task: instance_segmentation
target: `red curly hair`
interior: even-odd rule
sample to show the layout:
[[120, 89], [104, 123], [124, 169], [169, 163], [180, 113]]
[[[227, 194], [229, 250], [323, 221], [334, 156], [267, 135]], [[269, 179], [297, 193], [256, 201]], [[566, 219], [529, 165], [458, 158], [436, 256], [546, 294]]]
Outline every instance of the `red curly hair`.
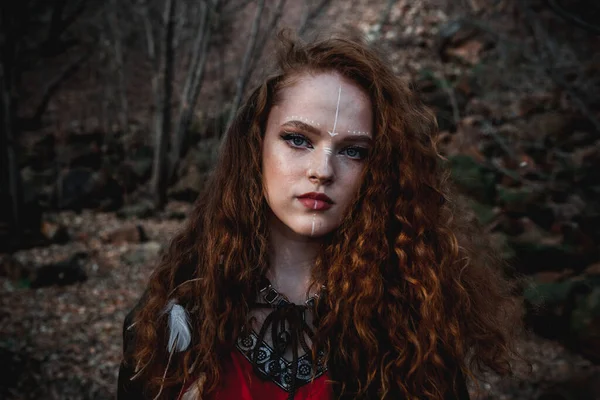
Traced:
[[514, 332], [520, 325], [520, 309], [511, 296], [511, 283], [502, 275], [500, 259], [494, 255], [476, 224], [468, 221], [449, 180], [449, 175], [436, 148], [437, 123], [433, 114], [419, 101], [410, 87], [396, 77], [382, 55], [358, 38], [335, 37], [304, 43], [288, 34], [281, 34], [276, 70], [252, 92], [223, 138], [216, 165], [184, 228], [176, 235], [149, 281], [149, 285], [135, 313], [135, 349], [125, 361], [137, 365], [148, 392], [157, 395], [169, 357], [166, 348], [166, 317], [160, 314], [170, 298], [176, 298], [191, 314], [192, 344], [187, 351], [174, 354], [164, 380], [163, 396], [202, 373], [205, 379], [201, 390], [205, 394], [215, 390], [223, 370], [220, 362], [234, 347], [236, 339], [248, 322], [249, 306], [256, 293], [260, 276], [268, 271], [267, 205], [262, 184], [261, 151], [267, 117], [280, 89], [302, 74], [335, 71], [355, 82], [370, 95], [374, 118], [374, 148], [369, 154], [361, 189], [339, 228], [326, 238], [312, 270], [312, 281], [325, 283], [328, 295], [318, 300], [316, 336], [313, 342], [313, 361], [318, 347], [324, 349], [335, 398], [422, 399], [443, 399], [459, 375], [471, 376], [485, 366], [503, 375], [511, 372]]

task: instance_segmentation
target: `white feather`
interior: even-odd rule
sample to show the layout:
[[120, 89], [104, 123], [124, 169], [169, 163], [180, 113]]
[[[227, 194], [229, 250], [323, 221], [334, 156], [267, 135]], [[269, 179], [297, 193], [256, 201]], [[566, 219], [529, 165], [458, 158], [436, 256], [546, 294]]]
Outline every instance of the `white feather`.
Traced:
[[176, 300], [172, 298], [165, 308], [164, 313], [168, 313], [168, 321], [169, 333], [168, 346], [167, 348], [169, 352], [175, 351], [180, 352], [186, 350], [189, 346], [191, 342], [191, 332], [189, 318], [186, 310], [182, 306], [178, 304]]

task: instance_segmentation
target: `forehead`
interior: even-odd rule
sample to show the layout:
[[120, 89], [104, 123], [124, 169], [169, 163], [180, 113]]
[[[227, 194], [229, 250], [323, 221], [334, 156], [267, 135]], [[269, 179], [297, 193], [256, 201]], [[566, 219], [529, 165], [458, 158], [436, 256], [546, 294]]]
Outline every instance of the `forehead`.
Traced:
[[273, 108], [282, 119], [291, 115], [303, 117], [319, 123], [328, 125], [332, 123], [336, 114], [338, 114], [338, 124], [342, 123], [352, 125], [358, 125], [356, 129], [371, 130], [372, 117], [371, 102], [367, 93], [358, 85], [344, 76], [334, 72], [328, 73], [306, 74], [295, 79], [293, 84], [282, 89], [278, 95], [279, 100]]

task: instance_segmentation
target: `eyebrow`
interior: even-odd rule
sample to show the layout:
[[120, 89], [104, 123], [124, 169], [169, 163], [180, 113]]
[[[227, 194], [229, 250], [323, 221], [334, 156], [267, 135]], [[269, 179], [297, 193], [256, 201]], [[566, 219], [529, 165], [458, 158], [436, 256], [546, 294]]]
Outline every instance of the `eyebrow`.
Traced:
[[[302, 130], [310, 132], [317, 135], [321, 135], [321, 131], [317, 128], [311, 125], [301, 121], [295, 120], [291, 120], [283, 123], [282, 126], [288, 125], [296, 128]], [[347, 135], [340, 139], [340, 141], [345, 142], [362, 142], [366, 144], [371, 144], [373, 139], [369, 136], [363, 135]]]
[[307, 131], [320, 135], [321, 133], [319, 129], [311, 125], [301, 121], [295, 120], [290, 120], [282, 124], [283, 127], [283, 125], [287, 125], [295, 127], [295, 128]]

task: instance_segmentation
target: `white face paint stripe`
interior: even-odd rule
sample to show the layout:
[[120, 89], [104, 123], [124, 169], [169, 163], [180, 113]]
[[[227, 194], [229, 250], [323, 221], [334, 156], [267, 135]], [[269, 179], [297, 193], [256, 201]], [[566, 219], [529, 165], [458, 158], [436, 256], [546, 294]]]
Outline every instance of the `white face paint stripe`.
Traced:
[[311, 236], [315, 235], [314, 234], [315, 228], [315, 222], [316, 214], [313, 214], [312, 227]]
[[326, 164], [326, 169], [328, 165], [329, 156], [331, 156], [332, 152], [333, 152], [331, 148], [327, 147], [324, 150], [325, 155], [326, 153], [326, 160], [325, 158]]
[[368, 137], [369, 133], [368, 131], [352, 131], [348, 130], [347, 132], [352, 134], [359, 135], [367, 135]]
[[340, 85], [338, 92], [338, 96], [336, 108], [336, 112], [335, 117], [334, 124], [333, 128], [331, 132], [328, 132], [332, 137], [337, 135], [338, 133], [334, 132], [336, 131], [337, 122], [339, 111], [339, 107], [341, 96], [341, 87]]
[[289, 116], [286, 116], [286, 119], [289, 120], [298, 120], [308, 124], [311, 124], [315, 126], [320, 127], [320, 125], [318, 122], [314, 122], [316, 121], [300, 116], [293, 115]]

